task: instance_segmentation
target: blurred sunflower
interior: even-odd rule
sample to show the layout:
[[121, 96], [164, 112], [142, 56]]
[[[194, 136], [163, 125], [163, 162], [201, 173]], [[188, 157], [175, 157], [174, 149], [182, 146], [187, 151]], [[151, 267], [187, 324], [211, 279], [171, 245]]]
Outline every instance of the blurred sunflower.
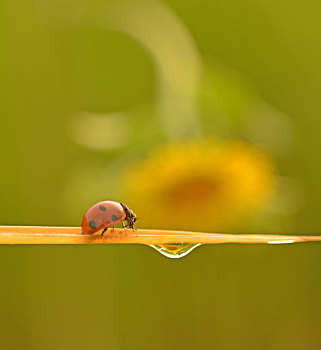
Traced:
[[209, 141], [205, 141], [201, 143], [174, 144], [161, 149], [154, 153], [149, 158], [126, 169], [123, 184], [127, 200], [141, 219], [139, 224], [143, 227], [194, 230], [230, 230], [244, 219], [261, 208], [274, 191], [275, 181], [274, 169], [270, 158], [255, 147], [243, 142], [235, 142], [217, 143]]

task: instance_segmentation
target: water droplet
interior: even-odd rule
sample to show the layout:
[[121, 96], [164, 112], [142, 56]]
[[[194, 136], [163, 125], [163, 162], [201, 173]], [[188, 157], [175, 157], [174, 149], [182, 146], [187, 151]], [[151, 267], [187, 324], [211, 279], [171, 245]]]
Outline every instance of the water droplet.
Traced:
[[199, 244], [185, 243], [170, 243], [172, 244], [154, 245], [149, 245], [165, 256], [171, 258], [179, 258], [183, 257], [189, 253], [197, 247], [201, 245]]

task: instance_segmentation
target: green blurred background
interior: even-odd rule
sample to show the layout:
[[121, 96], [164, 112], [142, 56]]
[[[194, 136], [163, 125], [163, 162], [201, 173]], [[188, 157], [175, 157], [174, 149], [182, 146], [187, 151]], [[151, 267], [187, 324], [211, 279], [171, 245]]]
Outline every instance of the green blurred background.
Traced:
[[[126, 202], [135, 209], [130, 194], [123, 191], [121, 182], [128, 165], [148, 157], [148, 152], [173, 142], [213, 138], [217, 140], [244, 140], [264, 150], [275, 160], [279, 186], [272, 202], [250, 222], [240, 223], [241, 232], [320, 234], [321, 165], [320, 161], [321, 93], [321, 4], [316, 1], [214, 1], [115, 1], [89, 0], [5, 1], [0, 4], [0, 54], [1, 128], [0, 223], [4, 225], [37, 225], [78, 226], [86, 209], [98, 200], [111, 199]], [[221, 349], [321, 349], [320, 244], [307, 244], [287, 246], [229, 245], [199, 247], [187, 257], [173, 261], [144, 246], [0, 246], [0, 343], [2, 349], [178, 349], [212, 348]], [[146, 227], [166, 226], [166, 220], [157, 222], [145, 219]], [[168, 228], [183, 228], [177, 223]], [[136, 225], [144, 227], [144, 218]]]

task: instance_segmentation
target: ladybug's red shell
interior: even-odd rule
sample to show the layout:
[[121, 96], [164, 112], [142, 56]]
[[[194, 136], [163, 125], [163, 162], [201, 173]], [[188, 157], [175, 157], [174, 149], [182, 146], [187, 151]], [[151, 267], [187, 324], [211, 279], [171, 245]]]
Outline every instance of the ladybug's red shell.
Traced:
[[91, 235], [97, 232], [106, 228], [114, 225], [126, 219], [126, 214], [124, 209], [120, 203], [112, 201], [102, 201], [89, 208], [85, 214], [82, 221], [82, 233], [87, 235]]

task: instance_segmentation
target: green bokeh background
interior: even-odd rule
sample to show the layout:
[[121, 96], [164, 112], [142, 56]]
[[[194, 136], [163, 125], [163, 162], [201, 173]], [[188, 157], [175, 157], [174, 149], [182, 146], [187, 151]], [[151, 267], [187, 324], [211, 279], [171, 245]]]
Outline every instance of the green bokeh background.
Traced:
[[[321, 349], [320, 244], [283, 246], [231, 245], [198, 247], [189, 257], [172, 261], [143, 246], [0, 246], [0, 349], [81, 349], [96, 348], [119, 349], [193, 349], [197, 348], [236, 349]], [[105, 1], [49, 1], [45, 7], [41, 1], [4, 0], [0, 6], [0, 54], [1, 130], [0, 221], [2, 225], [79, 225], [84, 210], [95, 200], [103, 199], [106, 194], [90, 194], [91, 184], [97, 181], [95, 174], [109, 165], [115, 167], [115, 160], [125, 163], [142, 149], [151, 148], [164, 139], [151, 112], [156, 100], [157, 79], [152, 58], [138, 41], [123, 33], [96, 25], [92, 15], [87, 21], [87, 14], [99, 12]], [[295, 136], [291, 152], [277, 159], [279, 174], [294, 180], [300, 188], [300, 205], [275, 232], [280, 233], [320, 234], [321, 165], [320, 161], [321, 93], [321, 41], [320, 2], [309, 0], [304, 2], [294, 1], [189, 1], [170, 0], [163, 2], [187, 27], [200, 52], [205, 71], [210, 75], [213, 62], [221, 62], [214, 67], [226, 67], [250, 83], [265, 101], [289, 116], [295, 130]], [[123, 148], [110, 151], [96, 151], [76, 143], [69, 128], [77, 111], [111, 113], [130, 110], [130, 140]], [[208, 106], [217, 103], [205, 94], [203, 106], [204, 122], [215, 137], [215, 115], [208, 111]], [[219, 101], [232, 109], [235, 96], [218, 81]], [[238, 121], [233, 120], [235, 134], [241, 133]], [[218, 80], [224, 69], [215, 68]], [[80, 172], [86, 180], [76, 181]]]

